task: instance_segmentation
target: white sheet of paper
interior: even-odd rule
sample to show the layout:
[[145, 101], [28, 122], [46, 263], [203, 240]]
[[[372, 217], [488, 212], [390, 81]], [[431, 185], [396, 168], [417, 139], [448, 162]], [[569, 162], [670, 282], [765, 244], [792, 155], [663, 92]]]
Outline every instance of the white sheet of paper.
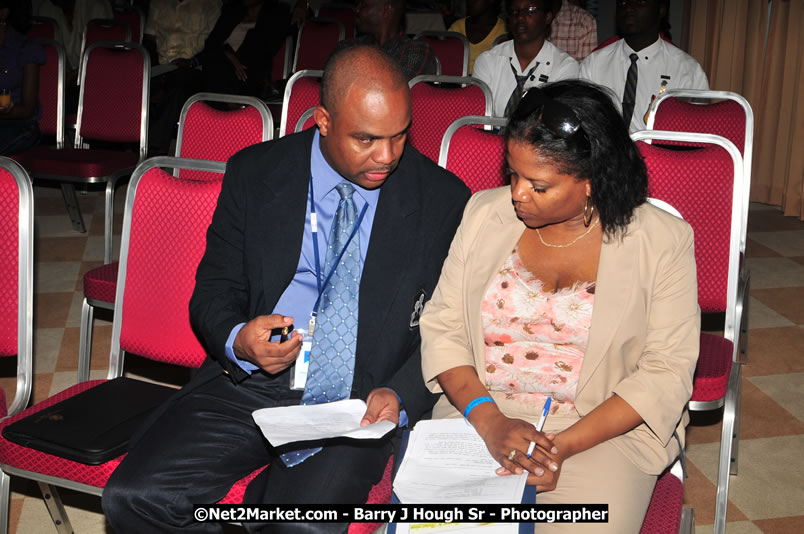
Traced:
[[419, 422], [411, 433], [405, 455], [393, 484], [394, 492], [403, 504], [443, 503], [448, 504], [457, 503], [476, 504], [521, 502], [527, 475], [498, 476], [494, 471], [500, 466], [490, 455], [482, 439], [473, 428], [462, 419], [439, 419]]
[[254, 411], [252, 416], [266, 438], [273, 446], [277, 447], [292, 442], [340, 437], [347, 437], [355, 439], [378, 439], [394, 429], [396, 425], [389, 421], [382, 421], [363, 427], [359, 426], [366, 409], [366, 403], [358, 398], [328, 403], [315, 405], [298, 405], [283, 407], [266, 408]]

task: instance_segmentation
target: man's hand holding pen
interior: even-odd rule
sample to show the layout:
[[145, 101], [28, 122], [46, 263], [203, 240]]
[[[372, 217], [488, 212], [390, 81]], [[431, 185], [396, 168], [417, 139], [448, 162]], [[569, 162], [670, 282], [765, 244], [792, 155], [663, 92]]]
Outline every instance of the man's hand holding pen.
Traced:
[[[293, 323], [293, 318], [275, 314], [257, 316], [244, 325], [235, 338], [233, 345], [233, 349], [237, 357], [248, 361], [261, 368], [270, 374], [277, 374], [293, 364], [301, 346], [303, 336], [295, 332], [288, 334], [290, 328]], [[278, 329], [280, 337], [279, 341], [271, 341], [271, 336], [277, 334]]]

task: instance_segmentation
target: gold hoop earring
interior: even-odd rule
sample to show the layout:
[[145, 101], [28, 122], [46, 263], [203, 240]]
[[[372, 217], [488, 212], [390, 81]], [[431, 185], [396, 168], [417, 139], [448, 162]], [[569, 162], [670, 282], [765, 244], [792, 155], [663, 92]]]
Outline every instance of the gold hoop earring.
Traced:
[[595, 208], [592, 202], [591, 196], [587, 196], [583, 211], [583, 218], [584, 226], [587, 227], [590, 225], [594, 214]]

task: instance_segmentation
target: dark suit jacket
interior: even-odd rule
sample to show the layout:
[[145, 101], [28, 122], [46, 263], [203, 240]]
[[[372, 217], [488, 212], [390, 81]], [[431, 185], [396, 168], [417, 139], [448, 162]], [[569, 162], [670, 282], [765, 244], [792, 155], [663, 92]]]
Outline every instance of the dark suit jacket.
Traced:
[[[407, 145], [399, 166], [382, 187], [360, 285], [358, 339], [352, 397], [365, 399], [371, 390], [384, 385], [399, 393], [412, 424], [432, 408], [435, 398], [427, 391], [421, 373], [419, 326], [410, 327], [415, 302], [423, 290], [428, 299], [432, 294], [470, 192], [461, 181]], [[302, 244], [310, 173], [310, 158], [314, 129], [244, 149], [229, 160], [216, 212], [207, 234], [207, 249], [197, 271], [196, 286], [190, 305], [191, 321], [208, 352], [237, 382], [247, 375], [225, 356], [225, 343], [234, 326], [260, 315], [269, 314], [295, 274]], [[276, 375], [274, 379], [288, 381], [288, 371]], [[306, 317], [294, 319], [306, 325]]]

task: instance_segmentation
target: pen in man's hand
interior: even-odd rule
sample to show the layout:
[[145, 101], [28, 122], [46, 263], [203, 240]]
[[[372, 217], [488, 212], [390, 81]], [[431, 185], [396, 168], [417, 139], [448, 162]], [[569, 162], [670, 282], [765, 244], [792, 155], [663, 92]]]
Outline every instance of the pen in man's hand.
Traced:
[[[537, 431], [541, 432], [543, 427], [551, 405], [552, 399], [551, 397], [548, 397], [545, 402], [541, 416], [536, 426]], [[530, 458], [535, 448], [535, 442], [530, 442], [530, 444], [527, 453], [527, 457]]]

